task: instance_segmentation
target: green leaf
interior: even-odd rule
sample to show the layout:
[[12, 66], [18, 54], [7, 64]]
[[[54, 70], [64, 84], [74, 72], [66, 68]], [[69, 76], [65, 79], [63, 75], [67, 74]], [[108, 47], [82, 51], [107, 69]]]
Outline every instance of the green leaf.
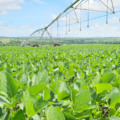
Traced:
[[108, 119], [110, 120], [120, 120], [120, 117], [114, 116], [113, 116]]
[[12, 114], [9, 119], [10, 120], [26, 120], [25, 117], [25, 115], [23, 111], [22, 110], [18, 110]]
[[11, 99], [10, 105], [6, 105], [8, 104], [4, 105], [7, 106], [9, 108], [15, 107], [16, 105], [20, 100], [23, 96], [22, 92], [20, 95], [20, 93], [16, 95], [15, 95], [13, 99]]
[[59, 91], [58, 89], [57, 96], [59, 101], [69, 96], [70, 96], [70, 91], [68, 86], [65, 82], [61, 82], [59, 86]]
[[33, 120], [40, 120], [42, 119], [39, 117], [42, 117], [37, 114], [33, 116], [33, 118], [32, 116]]
[[6, 113], [2, 114], [2, 116], [0, 116], [0, 120], [8, 120], [8, 115], [9, 114]]
[[69, 113], [64, 112], [65, 120], [76, 120], [76, 118], [72, 115]]
[[81, 86], [79, 82], [75, 82], [72, 84], [72, 88], [77, 91], [79, 92], [81, 87]]
[[91, 99], [91, 95], [89, 90], [83, 90], [81, 91], [77, 94], [75, 96], [71, 96], [74, 97], [73, 100], [73, 110], [76, 112], [81, 112], [88, 109], [90, 107], [89, 103], [90, 105]]
[[24, 73], [19, 81], [23, 84], [26, 85], [28, 82], [28, 75], [25, 73]]
[[119, 93], [120, 93], [118, 88], [117, 87], [113, 88], [113, 89], [109, 91], [108, 96], [108, 98], [111, 98], [114, 94]]
[[42, 85], [35, 85], [31, 87], [28, 88], [29, 93], [32, 95], [37, 95], [41, 92], [43, 91], [43, 99], [45, 100], [49, 100], [51, 96], [50, 97], [50, 93], [49, 90], [45, 84], [40, 84]]
[[18, 87], [15, 80], [13, 78], [9, 73], [5, 72], [1, 73], [0, 74], [0, 94], [2, 94], [2, 95], [7, 97], [12, 98], [15, 96], [18, 91]]
[[114, 87], [118, 87], [120, 84], [120, 76], [117, 78], [116, 79], [114, 82]]
[[25, 85], [19, 81], [17, 81], [18, 85], [22, 90], [26, 90], [28, 86], [26, 85]]
[[120, 66], [117, 70], [120, 75]]
[[48, 82], [49, 80], [48, 72], [45, 70], [44, 71], [36, 73], [33, 77], [32, 80], [32, 85], [43, 84]]
[[113, 72], [109, 73], [106, 73], [101, 76], [101, 80], [99, 80], [103, 83], [109, 83], [113, 80], [115, 75], [114, 74]]
[[[90, 119], [91, 114], [91, 110], [87, 109], [89, 110], [86, 110], [80, 113], [74, 113], [74, 116], [79, 120], [83, 120], [81, 119], [85, 120], [84, 119], [89, 117]], [[88, 118], [88, 120], [89, 120], [89, 119]]]
[[60, 85], [59, 81], [53, 81], [55, 82], [51, 83], [50, 88], [52, 92], [57, 93], [57, 92], [59, 89], [59, 83]]
[[56, 107], [50, 106], [47, 111], [47, 120], [65, 120], [65, 118], [59, 107]]
[[74, 75], [74, 71], [73, 66], [74, 65], [70, 64], [68, 72], [69, 77], [72, 77]]
[[0, 106], [3, 106], [5, 104], [10, 104], [10, 101], [4, 96], [0, 95]]
[[92, 82], [95, 86], [98, 82], [99, 84], [100, 79], [100, 75], [98, 73], [92, 81]]
[[109, 92], [109, 91], [113, 88], [111, 84], [107, 83], [98, 83], [96, 86], [96, 90], [97, 94], [99, 94], [105, 91]]
[[109, 111], [109, 115], [112, 116], [116, 115], [116, 111], [117, 113], [116, 109], [110, 109]]
[[24, 107], [25, 105], [26, 112], [28, 116], [33, 116], [48, 105], [48, 102], [41, 99], [35, 98], [37, 97], [32, 95], [27, 91], [26, 90], [23, 94], [24, 98], [23, 97], [24, 103]]
[[29, 93], [32, 95], [38, 95], [45, 87], [45, 85], [43, 84], [41, 85], [35, 85], [31, 87], [28, 88]]
[[117, 103], [120, 103], [120, 94], [118, 93], [114, 94], [113, 94], [111, 98], [110, 107], [110, 108], [114, 108], [113, 109], [117, 107], [117, 105], [116, 107]]
[[2, 110], [0, 106], [0, 117], [2, 114]]

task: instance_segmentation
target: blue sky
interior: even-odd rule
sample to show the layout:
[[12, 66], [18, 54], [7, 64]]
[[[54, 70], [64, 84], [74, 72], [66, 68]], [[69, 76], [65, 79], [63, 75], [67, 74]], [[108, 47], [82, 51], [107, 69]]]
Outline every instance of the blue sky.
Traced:
[[[72, 0], [1, 0], [0, 3], [0, 36], [29, 36], [33, 31], [42, 27], [42, 26], [47, 24], [51, 22], [54, 16], [58, 15], [61, 12], [71, 3], [72, 3]], [[115, 15], [109, 17], [110, 24], [106, 25], [104, 19], [99, 19], [91, 22], [90, 27], [91, 28], [87, 29], [84, 24], [83, 26], [84, 28], [81, 33], [78, 31], [76, 26], [74, 26], [70, 29], [76, 29], [72, 31], [71, 31], [69, 35], [67, 36], [88, 37], [98, 37], [98, 36], [102, 37], [120, 36], [119, 34], [120, 32], [120, 26], [119, 19], [120, 15]], [[115, 0], [115, 5], [120, 8], [120, 2], [117, 1], [119, 0]], [[93, 14], [97, 14], [98, 16], [98, 12]], [[107, 33], [106, 31], [107, 29]]]

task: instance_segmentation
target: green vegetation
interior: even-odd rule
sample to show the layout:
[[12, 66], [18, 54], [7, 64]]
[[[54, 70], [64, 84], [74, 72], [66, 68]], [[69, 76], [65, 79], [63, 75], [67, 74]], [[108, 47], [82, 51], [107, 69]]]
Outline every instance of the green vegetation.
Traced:
[[48, 39], [32, 38], [23, 38], [25, 37], [21, 38], [6, 38], [2, 37], [4, 38], [0, 38], [0, 46], [20, 46], [22, 41], [30, 41], [26, 43], [25, 46], [31, 46], [35, 44], [42, 45], [54, 45], [54, 43], [58, 43], [62, 45], [63, 44], [120, 44], [120, 38], [111, 37], [109, 38], [62, 38], [54, 39], [50, 40], [52, 39]]
[[1, 47], [0, 50], [0, 120], [119, 120], [120, 118], [120, 45], [65, 45], [58, 47], [41, 47], [37, 48], [27, 47]]

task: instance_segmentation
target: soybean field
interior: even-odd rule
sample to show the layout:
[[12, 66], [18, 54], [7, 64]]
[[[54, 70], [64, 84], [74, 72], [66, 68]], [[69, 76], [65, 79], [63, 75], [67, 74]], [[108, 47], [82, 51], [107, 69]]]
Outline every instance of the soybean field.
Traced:
[[120, 45], [86, 45], [63, 45], [59, 47], [41, 47], [37, 48], [27, 47], [0, 47], [0, 120], [120, 120]]

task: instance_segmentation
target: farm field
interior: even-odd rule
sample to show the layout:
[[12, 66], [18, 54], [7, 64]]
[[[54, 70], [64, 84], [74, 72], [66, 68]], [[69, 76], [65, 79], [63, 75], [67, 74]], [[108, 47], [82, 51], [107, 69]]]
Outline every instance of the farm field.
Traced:
[[0, 120], [120, 120], [120, 45], [91, 45], [65, 45], [58, 47], [41, 47], [37, 48], [27, 47], [0, 47]]

